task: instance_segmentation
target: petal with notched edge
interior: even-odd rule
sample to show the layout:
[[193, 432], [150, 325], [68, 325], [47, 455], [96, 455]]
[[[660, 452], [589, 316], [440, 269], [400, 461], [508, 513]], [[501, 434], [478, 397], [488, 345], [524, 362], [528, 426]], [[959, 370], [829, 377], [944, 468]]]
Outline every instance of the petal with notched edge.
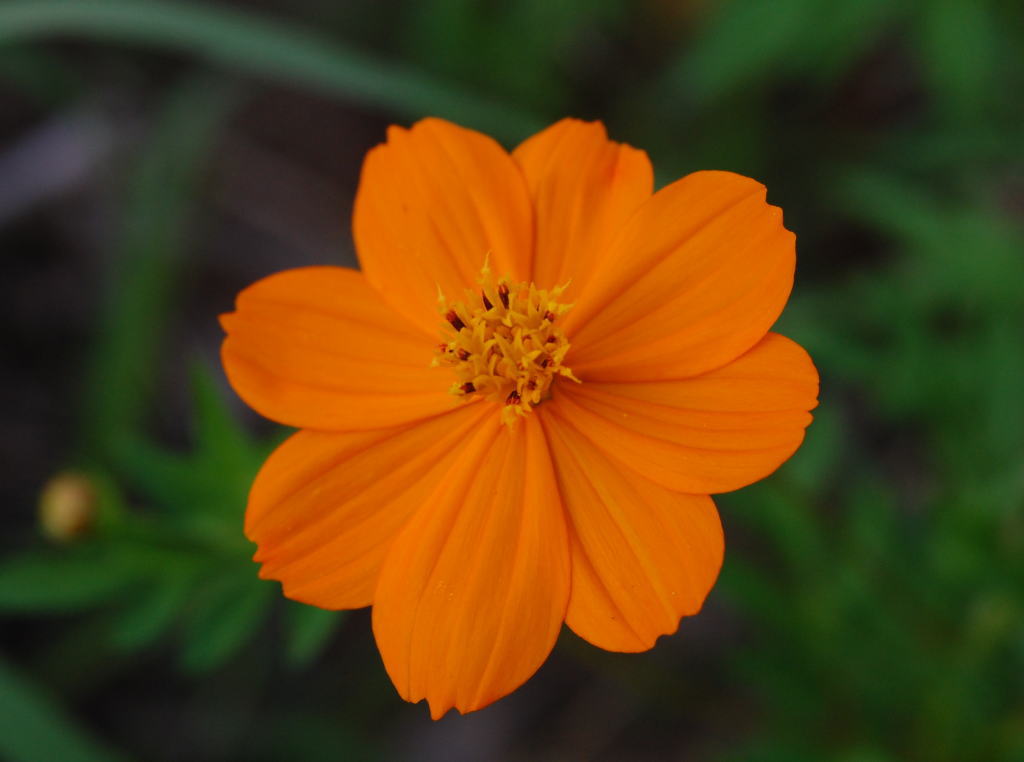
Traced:
[[496, 414], [483, 405], [470, 404], [449, 413], [402, 427], [358, 432], [332, 432], [298, 431], [266, 460], [251, 489], [245, 524], [246, 535], [258, 546], [255, 560], [263, 564], [259, 576], [281, 581], [287, 597], [327, 609], [358, 608], [372, 604], [380, 567], [396, 536], [462, 455], [462, 447], [479, 425]]
[[569, 565], [566, 529], [547, 446], [538, 420], [531, 414], [512, 429], [494, 421], [483, 424], [436, 491], [402, 531], [388, 554], [375, 597], [372, 625], [386, 669], [403, 698], [414, 702], [426, 698], [435, 719], [454, 706], [463, 713], [481, 708], [513, 691], [534, 673], [550, 653], [564, 619], [569, 590]]
[[619, 233], [562, 326], [574, 346], [567, 362], [580, 379], [612, 382], [665, 380], [696, 376], [724, 365], [760, 342], [780, 314], [792, 288], [795, 259], [795, 236], [783, 227], [781, 209], [766, 204], [764, 186], [751, 179], [726, 172], [696, 172], [660, 190], [644, 203]]
[[512, 154], [526, 178], [534, 207], [536, 231], [532, 278], [540, 287], [547, 288], [570, 283], [567, 293], [570, 302], [582, 290], [614, 236], [636, 210], [653, 193], [653, 172], [646, 153], [627, 145], [610, 141], [602, 123], [564, 119], [523, 142]]
[[797, 343], [771, 332], [758, 345], [728, 365], [697, 377], [677, 380], [624, 383], [590, 381], [580, 384], [558, 384], [555, 395], [559, 408], [594, 445], [606, 451], [610, 458], [669, 489], [698, 494], [712, 494], [734, 490], [764, 478], [786, 461], [800, 445], [812, 417], [809, 411], [817, 405], [818, 374], [809, 356]]
[[359, 272], [341, 267], [311, 267], [285, 271], [268, 277], [243, 290], [237, 298], [236, 311], [220, 318], [227, 335], [222, 347], [222, 362], [233, 389], [256, 411], [273, 420], [296, 427], [338, 431], [371, 429], [403, 424], [452, 409], [458, 402], [448, 392], [452, 377], [444, 369], [431, 367], [436, 338], [421, 332], [384, 303]]
[[524, 180], [512, 157], [490, 137], [433, 117], [416, 123], [412, 128], [390, 127], [387, 142], [372, 149], [365, 159], [354, 209], [353, 230], [358, 257], [367, 279], [395, 309], [420, 324], [433, 328], [440, 321], [437, 312], [438, 288], [450, 299], [459, 299], [467, 288], [475, 287], [486, 258], [492, 270], [515, 281], [528, 279], [532, 244], [532, 212]]
[[571, 629], [590, 643], [608, 650], [632, 652], [650, 649], [659, 635], [675, 633], [681, 617], [697, 614], [718, 575], [724, 552], [723, 532], [714, 503], [709, 496], [676, 493], [627, 472], [573, 428], [556, 404], [543, 413], [544, 426], [555, 461], [562, 498], [569, 518], [572, 565], [572, 588], [566, 620]]

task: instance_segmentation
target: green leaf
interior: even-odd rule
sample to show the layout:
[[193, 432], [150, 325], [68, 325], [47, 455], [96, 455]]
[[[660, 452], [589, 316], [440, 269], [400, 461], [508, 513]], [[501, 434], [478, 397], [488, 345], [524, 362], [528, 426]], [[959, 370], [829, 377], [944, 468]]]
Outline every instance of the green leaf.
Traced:
[[116, 557], [109, 557], [99, 548], [90, 548], [89, 551], [79, 550], [27, 553], [5, 559], [0, 565], [0, 611], [7, 613], [55, 613], [81, 610], [113, 598], [128, 588], [133, 581]]
[[488, 100], [412, 70], [355, 52], [312, 32], [255, 17], [253, 13], [237, 11], [207, 3], [168, 2], [164, 0], [23, 0], [0, 5], [0, 43], [70, 35], [174, 49], [249, 73], [338, 95], [363, 104], [388, 108], [412, 115], [437, 114], [509, 139], [521, 139], [541, 127], [537, 120], [512, 108]]
[[116, 615], [111, 624], [111, 641], [113, 645], [126, 651], [135, 651], [149, 646], [172, 627], [193, 596], [196, 579], [192, 576], [186, 575], [157, 580], [155, 584], [143, 591], [134, 604], [123, 607]]
[[251, 440], [234, 416], [212, 371], [206, 363], [199, 361], [192, 364], [190, 376], [193, 394], [195, 441], [196, 449], [209, 453], [237, 453], [244, 456], [252, 452], [253, 446]]
[[667, 79], [676, 91], [689, 86], [699, 102], [719, 99], [743, 87], [767, 78], [779, 68], [794, 40], [802, 34], [817, 6], [816, 0], [776, 0], [770, 3], [759, 0], [736, 0], [717, 7], [703, 31], [667, 75]]
[[[762, 125], [771, 114], [764, 97], [788, 80], [804, 88], [815, 87], [823, 94], [858, 63], [898, 17], [906, 13], [885, 0], [858, 0], [854, 2], [825, 4], [814, 0], [732, 0], [728, 2], [704, 4], [705, 19], [695, 34], [680, 45], [680, 51], [637, 105], [641, 112], [652, 104], [661, 114], [680, 116], [684, 108], [692, 107], [695, 116], [711, 113], [714, 134], [704, 138], [712, 149], [700, 151], [714, 159], [716, 169], [755, 167], [768, 156], [779, 155], [779, 143], [768, 134], [769, 128]], [[763, 144], [757, 146], [754, 157], [743, 157], [745, 164], [735, 164], [737, 157], [729, 152], [729, 143], [718, 134], [722, 129], [735, 143], [735, 135], [742, 135], [743, 122], [753, 121]], [[652, 125], [655, 135], [665, 128]], [[687, 142], [699, 136], [689, 135]]]
[[234, 655], [258, 631], [267, 611], [275, 587], [257, 578], [250, 563], [241, 568], [233, 567], [220, 570], [220, 577], [211, 572], [207, 585], [198, 591], [186, 624], [185, 639], [181, 653], [181, 662], [184, 669], [194, 673], [207, 672], [220, 666]]
[[844, 451], [846, 427], [840, 422], [838, 404], [827, 398], [831, 390], [825, 389], [826, 400], [813, 411], [814, 418], [806, 433], [806, 438], [800, 448], [784, 466], [785, 476], [810, 494], [823, 488], [823, 486], [836, 477], [841, 457]]
[[820, 525], [820, 516], [796, 490], [787, 489], [780, 474], [777, 478], [720, 498], [722, 503], [747, 528], [753, 530], [770, 542], [793, 572], [810, 573], [827, 559], [827, 538]]
[[764, 626], [768, 626], [780, 631], [785, 631], [793, 626], [793, 620], [787, 608], [790, 595], [765, 573], [764, 569], [756, 567], [747, 560], [735, 554], [727, 557], [723, 565], [719, 584], [723, 592], [728, 599], [743, 610], [745, 616], [759, 621]]
[[894, 21], [905, 13], [905, 9], [887, 0], [855, 0], [851, 2], [832, 3], [827, 5], [817, 4], [815, 10], [827, 9], [824, 14], [811, 18], [799, 38], [790, 41], [794, 50], [787, 55], [797, 74], [823, 86], [836, 86], [836, 80], [856, 66], [879, 40]]
[[933, 191], [921, 184], [882, 169], [863, 167], [850, 167], [846, 172], [837, 172], [834, 192], [838, 204], [857, 219], [891, 235], [916, 241], [941, 240], [944, 220], [948, 218], [949, 208], [938, 200]]
[[918, 25], [924, 69], [932, 92], [937, 99], [945, 116], [964, 122], [980, 117], [980, 112], [997, 98], [999, 85], [995, 70], [995, 54], [999, 47], [999, 38], [991, 4], [982, 0], [934, 0], [924, 5], [925, 12]]
[[53, 699], [0, 658], [0, 758], [13, 762], [42, 762], [46, 760], [58, 760], [62, 762], [113, 762], [124, 758], [102, 745], [77, 725]]
[[342, 612], [326, 610], [312, 606], [289, 601], [285, 610], [286, 638], [286, 661], [294, 668], [301, 668], [307, 666], [316, 659], [326, 646], [344, 617]]
[[196, 364], [192, 373], [194, 392], [192, 423], [194, 442], [189, 453], [171, 451], [145, 440], [121, 442], [116, 451], [117, 466], [133, 486], [159, 509], [165, 527], [172, 523], [178, 533], [193, 543], [241, 557], [251, 555], [251, 547], [244, 538], [241, 529], [246, 498], [254, 476], [270, 450], [269, 444], [253, 442], [238, 424], [225, 400], [225, 395], [207, 365]]
[[[132, 438], [139, 428], [159, 358], [160, 343], [187, 246], [186, 230], [193, 214], [199, 178], [215, 137], [236, 102], [232, 91], [206, 79], [190, 80], [174, 91], [165, 106], [131, 180], [124, 211], [123, 229], [115, 252], [112, 284], [105, 300], [86, 389], [84, 444], [86, 459], [103, 459]], [[0, 30], [4, 30], [4, 13], [12, 6], [0, 7]]]

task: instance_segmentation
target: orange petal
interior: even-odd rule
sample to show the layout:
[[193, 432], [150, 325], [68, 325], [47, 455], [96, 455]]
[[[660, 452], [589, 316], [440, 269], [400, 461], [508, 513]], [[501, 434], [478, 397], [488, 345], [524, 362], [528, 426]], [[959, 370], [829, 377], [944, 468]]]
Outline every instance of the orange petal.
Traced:
[[401, 695], [411, 702], [427, 698], [435, 720], [453, 706], [463, 713], [480, 708], [513, 691], [536, 671], [552, 648], [564, 618], [569, 591], [568, 539], [547, 445], [536, 416], [529, 416], [512, 429], [493, 420], [482, 425], [473, 439], [465, 445], [451, 471], [423, 509], [415, 515], [396, 540], [386, 560], [375, 597], [373, 627], [386, 669]]
[[720, 570], [724, 551], [723, 531], [713, 502], [709, 496], [675, 493], [622, 470], [599, 449], [564, 422], [559, 406], [551, 405], [541, 416], [555, 462], [561, 494], [571, 522], [572, 587], [566, 622], [573, 631], [592, 644], [608, 650], [635, 652], [649, 649], [660, 635], [676, 632], [681, 617], [698, 613]]
[[534, 206], [536, 225], [533, 280], [544, 289], [571, 282], [570, 298], [581, 291], [613, 237], [635, 211], [653, 193], [653, 173], [646, 152], [608, 140], [604, 126], [599, 122], [588, 123], [573, 119], [564, 119], [523, 142], [512, 154], [525, 175]]
[[281, 272], [260, 281], [239, 293], [235, 312], [221, 317], [227, 336], [222, 348], [222, 360], [231, 385], [248, 404], [264, 416], [292, 426], [325, 430], [359, 430], [397, 425], [449, 410], [458, 402], [447, 390], [453, 379], [445, 369], [431, 367], [435, 338], [419, 331], [388, 307], [357, 271], [334, 267], [310, 267]]
[[431, 329], [438, 323], [437, 300], [439, 287], [451, 299], [460, 299], [465, 288], [475, 287], [487, 256], [493, 272], [520, 280], [528, 279], [532, 245], [532, 214], [526, 187], [518, 167], [506, 151], [488, 136], [432, 117], [416, 123], [410, 130], [390, 126], [387, 142], [372, 149], [365, 159], [354, 209], [353, 230], [360, 263], [368, 279], [397, 310]]
[[695, 378], [673, 381], [624, 383], [590, 382], [557, 385], [556, 396], [559, 411], [573, 427], [619, 462], [668, 489], [692, 493], [719, 493], [739, 488], [769, 475], [796, 451], [812, 418], [808, 411], [817, 406], [818, 374], [807, 353], [795, 342], [771, 332], [755, 347], [727, 366]]
[[254, 560], [263, 563], [259, 576], [281, 581], [288, 597], [328, 609], [355, 608], [371, 605], [380, 567], [398, 532], [419, 506], [423, 504], [461, 454], [461, 446], [486, 416], [495, 417], [487, 405], [471, 404], [453, 412], [404, 427], [353, 433], [299, 431], [279, 447], [264, 464], [252, 486], [246, 518], [246, 535], [259, 546]]
[[757, 343], [777, 319], [791, 291], [795, 261], [795, 237], [783, 227], [781, 210], [765, 203], [765, 187], [748, 178], [725, 172], [696, 172], [657, 192], [636, 213], [614, 241], [601, 269], [589, 282], [562, 327], [574, 344], [567, 362], [579, 378], [607, 381], [658, 380], [693, 376], [724, 365]]

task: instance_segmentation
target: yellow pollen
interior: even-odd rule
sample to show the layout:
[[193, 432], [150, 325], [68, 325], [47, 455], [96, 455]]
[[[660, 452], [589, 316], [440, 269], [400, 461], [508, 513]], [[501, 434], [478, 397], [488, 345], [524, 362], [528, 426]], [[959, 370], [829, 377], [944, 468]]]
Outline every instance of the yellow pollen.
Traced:
[[479, 290], [467, 290], [463, 301], [451, 304], [439, 290], [439, 309], [444, 319], [443, 342], [439, 344], [433, 364], [453, 367], [456, 378], [450, 393], [465, 399], [481, 398], [502, 404], [502, 421], [510, 426], [531, 411], [532, 407], [550, 397], [550, 386], [557, 375], [579, 382], [563, 362], [570, 345], [558, 326], [560, 318], [573, 306], [557, 301], [567, 286], [542, 291], [531, 283], [512, 283], [507, 277], [495, 280], [485, 262], [479, 282]]

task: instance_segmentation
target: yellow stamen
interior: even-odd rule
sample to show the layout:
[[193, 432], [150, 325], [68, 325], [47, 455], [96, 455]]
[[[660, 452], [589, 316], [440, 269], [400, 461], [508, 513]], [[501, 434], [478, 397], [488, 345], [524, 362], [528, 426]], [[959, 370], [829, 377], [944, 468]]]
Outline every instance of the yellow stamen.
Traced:
[[570, 344], [557, 325], [559, 320], [572, 306], [558, 301], [566, 286], [543, 291], [531, 283], [513, 283], [507, 278], [495, 280], [486, 262], [481, 273], [479, 290], [467, 290], [463, 301], [451, 305], [439, 290], [439, 310], [445, 321], [442, 328], [444, 341], [438, 348], [433, 364], [452, 366], [457, 379], [451, 387], [451, 393], [465, 399], [480, 397], [503, 405], [502, 420], [509, 426], [550, 396], [550, 386], [557, 375], [580, 382], [563, 363]]

